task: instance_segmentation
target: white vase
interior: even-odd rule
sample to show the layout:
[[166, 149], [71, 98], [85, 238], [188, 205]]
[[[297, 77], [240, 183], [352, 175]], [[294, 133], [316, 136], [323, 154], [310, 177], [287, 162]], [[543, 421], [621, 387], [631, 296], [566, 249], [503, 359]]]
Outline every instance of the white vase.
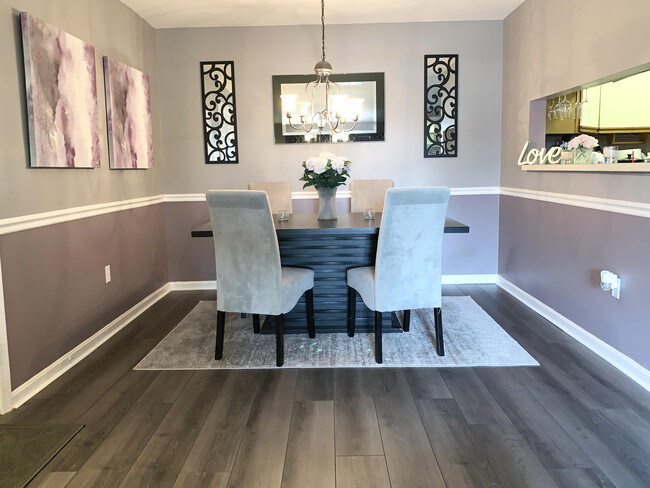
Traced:
[[337, 216], [335, 202], [337, 187], [333, 188], [321, 188], [317, 189], [319, 197], [319, 205], [318, 220], [336, 220]]

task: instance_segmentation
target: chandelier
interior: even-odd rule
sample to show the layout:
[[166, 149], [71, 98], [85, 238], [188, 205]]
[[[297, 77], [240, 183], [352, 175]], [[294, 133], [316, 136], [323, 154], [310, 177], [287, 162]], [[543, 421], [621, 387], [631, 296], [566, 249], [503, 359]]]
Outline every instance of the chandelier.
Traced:
[[[307, 133], [315, 129], [321, 132], [327, 125], [334, 134], [352, 131], [355, 127], [361, 111], [361, 106], [364, 100], [360, 98], [348, 98], [348, 95], [343, 94], [339, 85], [329, 79], [332, 69], [331, 64], [326, 61], [325, 46], [324, 0], [321, 0], [322, 59], [315, 65], [314, 70], [317, 76], [316, 80], [307, 84], [305, 88], [305, 95], [304, 100], [297, 102], [298, 95], [294, 94], [281, 95], [283, 110], [292, 128]], [[321, 103], [319, 111], [315, 108], [314, 95], [317, 90], [324, 91], [324, 99]], [[300, 122], [295, 124], [296, 108]]]

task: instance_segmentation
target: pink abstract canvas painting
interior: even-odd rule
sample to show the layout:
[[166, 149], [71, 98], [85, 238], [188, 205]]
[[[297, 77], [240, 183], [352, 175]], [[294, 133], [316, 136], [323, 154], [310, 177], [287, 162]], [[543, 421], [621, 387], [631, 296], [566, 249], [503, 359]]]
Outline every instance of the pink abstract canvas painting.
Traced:
[[153, 167], [153, 148], [150, 103], [150, 97], [149, 76], [142, 72], [123, 63], [103, 57], [104, 68], [107, 114], [108, 137], [110, 168], [115, 169], [145, 169]]
[[100, 158], [97, 95], [94, 47], [54, 26], [48, 24], [23, 11], [21, 17], [30, 146], [30, 167], [76, 168], [92, 168], [100, 166]]

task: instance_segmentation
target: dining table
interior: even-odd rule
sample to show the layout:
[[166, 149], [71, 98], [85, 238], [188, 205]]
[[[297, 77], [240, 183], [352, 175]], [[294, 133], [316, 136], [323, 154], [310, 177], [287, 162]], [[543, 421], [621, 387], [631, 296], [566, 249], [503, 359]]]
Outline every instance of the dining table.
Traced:
[[[282, 266], [310, 268], [314, 270], [314, 312], [317, 332], [346, 332], [348, 301], [346, 275], [349, 268], [374, 265], [378, 238], [381, 222], [381, 213], [376, 213], [373, 219], [366, 219], [363, 213], [339, 213], [337, 220], [317, 220], [317, 214], [297, 213], [282, 221], [277, 215], [273, 215], [280, 253]], [[305, 301], [303, 297], [289, 313], [285, 314], [284, 327], [285, 333], [302, 333], [307, 331]], [[374, 328], [374, 312], [368, 309], [357, 293], [356, 316], [356, 329], [360, 332], [372, 332]], [[394, 313], [383, 313], [382, 324], [384, 332], [402, 332]], [[469, 233], [469, 226], [447, 217], [444, 228], [444, 233]], [[213, 237], [211, 223], [207, 222], [191, 231], [193, 238]], [[273, 328], [270, 318], [266, 318], [261, 332], [271, 332]]]

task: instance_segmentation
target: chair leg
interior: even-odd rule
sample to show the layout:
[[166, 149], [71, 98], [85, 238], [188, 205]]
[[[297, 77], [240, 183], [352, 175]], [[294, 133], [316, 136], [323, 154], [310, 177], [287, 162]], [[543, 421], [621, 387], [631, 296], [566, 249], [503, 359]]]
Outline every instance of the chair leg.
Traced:
[[355, 330], [356, 314], [356, 292], [354, 288], [348, 286], [348, 307], [347, 328], [347, 332], [349, 337], [354, 337]]
[[260, 318], [259, 314], [253, 314], [253, 327], [255, 335], [260, 333]]
[[375, 310], [375, 358], [377, 363], [383, 363], [382, 346], [382, 313]]
[[402, 328], [404, 332], [408, 332], [410, 329], [410, 310], [404, 310], [403, 321], [403, 323]]
[[307, 316], [308, 332], [310, 338], [315, 338], [316, 336], [314, 316], [313, 288], [306, 291], [305, 295]]
[[276, 364], [279, 368], [283, 365], [284, 361], [284, 334], [283, 330], [284, 324], [284, 318], [282, 314], [276, 316], [275, 324], [276, 334]]
[[215, 360], [221, 360], [223, 355], [224, 332], [225, 326], [225, 312], [219, 311], [217, 313], [216, 342], [215, 347]]
[[443, 326], [442, 321], [442, 313], [441, 308], [434, 308], [435, 333], [436, 345], [437, 354], [440, 356], [444, 356]]

